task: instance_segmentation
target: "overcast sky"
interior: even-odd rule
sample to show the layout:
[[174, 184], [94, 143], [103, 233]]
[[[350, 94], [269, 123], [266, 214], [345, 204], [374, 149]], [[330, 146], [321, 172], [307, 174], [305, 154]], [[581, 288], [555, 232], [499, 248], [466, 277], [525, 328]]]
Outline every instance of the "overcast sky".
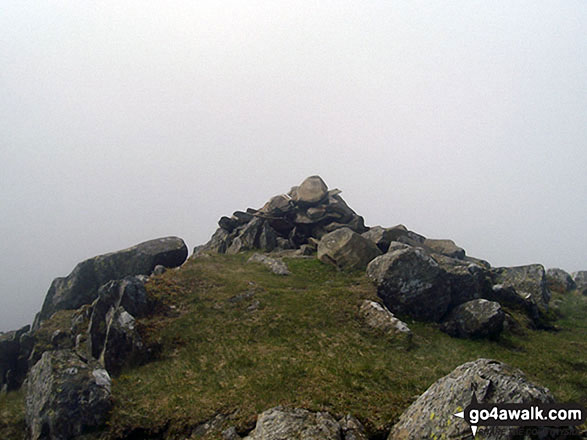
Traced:
[[586, 0], [520, 1], [250, 1], [48, 1], [0, 0], [0, 331], [31, 323], [53, 278], [67, 275], [80, 260], [161, 236], [180, 235], [191, 248], [208, 240], [219, 217], [247, 207], [260, 207], [270, 196], [287, 191], [308, 175], [320, 174], [331, 188], [338, 187], [351, 207], [373, 225], [391, 226], [401, 223], [430, 238], [452, 238], [472, 255], [489, 260], [494, 266], [539, 263], [572, 271], [587, 268], [587, 4]]

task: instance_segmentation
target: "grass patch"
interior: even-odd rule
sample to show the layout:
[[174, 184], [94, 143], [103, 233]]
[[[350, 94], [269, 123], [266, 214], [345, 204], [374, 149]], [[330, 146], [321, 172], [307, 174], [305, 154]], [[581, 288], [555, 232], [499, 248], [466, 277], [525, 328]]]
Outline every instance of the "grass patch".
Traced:
[[386, 431], [412, 402], [435, 381], [462, 363], [484, 357], [497, 359], [523, 370], [531, 380], [549, 388], [559, 401], [587, 404], [587, 300], [576, 293], [556, 296], [559, 331], [505, 332], [498, 341], [474, 341], [451, 338], [430, 324], [407, 321], [414, 334], [414, 347], [409, 350], [391, 346], [388, 340], [363, 326], [357, 315], [359, 305], [363, 299], [376, 299], [375, 289], [362, 272], [343, 273], [314, 259], [286, 259], [292, 276], [276, 276], [260, 264], [246, 264], [249, 253], [232, 256], [218, 255], [189, 260], [180, 270], [172, 270], [150, 280], [146, 289], [161, 303], [159, 314], [139, 321], [146, 343], [160, 347], [159, 359], [142, 366], [126, 370], [114, 380], [113, 393], [115, 404], [107, 431], [100, 438], [122, 438], [130, 432], [141, 432], [142, 438], [148, 438], [148, 433], [165, 431], [165, 438], [187, 438], [194, 427], [218, 414], [232, 414], [230, 423], [241, 430], [252, 429], [257, 414], [278, 404], [324, 411], [340, 416], [351, 413], [363, 421], [372, 435]]
[[[238, 410], [231, 421], [241, 429], [250, 428], [259, 412], [279, 404], [326, 411], [341, 416], [349, 412], [360, 418], [373, 434], [389, 428], [407, 406], [435, 381], [462, 363], [482, 357], [495, 358], [522, 369], [533, 381], [550, 388], [558, 400], [587, 403], [587, 357], [587, 324], [584, 318], [587, 307], [585, 299], [575, 294], [560, 296], [558, 332], [528, 330], [521, 334], [505, 333], [499, 341], [474, 341], [451, 338], [431, 325], [407, 321], [414, 333], [415, 347], [408, 351], [393, 347], [381, 336], [365, 329], [356, 315], [362, 299], [376, 299], [375, 289], [361, 272], [342, 273], [313, 259], [287, 259], [292, 275], [288, 277], [275, 276], [259, 264], [245, 264], [248, 254], [232, 256], [221, 255], [191, 260], [178, 272], [170, 272], [148, 284], [149, 292], [176, 305], [177, 314], [163, 321], [155, 319], [157, 330], [151, 334], [163, 348], [158, 361], [125, 372], [115, 381], [114, 392], [116, 404], [110, 423], [113, 437], [136, 427], [155, 430], [168, 423], [180, 432], [220, 413], [228, 414]], [[254, 301], [258, 301], [257, 309], [249, 310]]]
[[21, 391], [15, 391], [4, 394], [0, 394], [0, 430], [1, 438], [7, 440], [22, 440], [24, 437], [25, 427], [24, 404], [24, 393]]

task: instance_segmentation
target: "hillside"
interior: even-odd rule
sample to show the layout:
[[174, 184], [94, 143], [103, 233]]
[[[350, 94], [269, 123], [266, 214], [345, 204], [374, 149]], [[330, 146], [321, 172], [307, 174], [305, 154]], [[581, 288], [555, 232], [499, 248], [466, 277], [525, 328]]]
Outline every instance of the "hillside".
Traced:
[[[231, 256], [215, 255], [189, 259], [182, 267], [151, 278], [146, 284], [149, 294], [164, 303], [157, 314], [140, 321], [141, 332], [149, 344], [161, 345], [158, 359], [138, 367], [126, 369], [113, 383], [114, 407], [106, 432], [97, 438], [189, 438], [197, 426], [219, 414], [229, 415], [220, 428], [235, 425], [240, 433], [253, 429], [257, 414], [277, 404], [324, 411], [341, 416], [349, 412], [362, 421], [373, 438], [382, 438], [404, 409], [434, 381], [462, 363], [482, 357], [495, 358], [521, 369], [534, 381], [548, 387], [559, 401], [587, 402], [587, 300], [576, 292], [555, 296], [558, 331], [520, 330], [516, 332], [505, 331], [497, 341], [454, 339], [431, 325], [407, 320], [414, 334], [412, 349], [398, 346], [381, 334], [366, 328], [357, 314], [361, 299], [377, 299], [376, 291], [362, 271], [344, 273], [313, 258], [290, 258], [285, 260], [291, 272], [289, 277], [275, 275], [259, 264], [246, 263], [250, 253]], [[1, 397], [2, 412], [1, 416], [2, 438], [21, 438], [23, 427], [21, 393], [10, 393]], [[204, 438], [220, 438], [218, 429]]]
[[[540, 264], [511, 267], [493, 267], [486, 261], [470, 256], [451, 240], [428, 238], [401, 225], [366, 227], [364, 219], [318, 176], [311, 176], [285, 194], [272, 197], [261, 209], [250, 208], [219, 219], [219, 227], [208, 243], [197, 247], [189, 258], [186, 243], [179, 237], [161, 237], [79, 262], [68, 276], [55, 278], [32, 325], [0, 335], [0, 436], [7, 439], [60, 440], [207, 439], [240, 440], [366, 440], [471, 439], [477, 427], [453, 416], [474, 404], [538, 404], [587, 403], [587, 270], [571, 275], [561, 269], [546, 269]], [[577, 439], [586, 425], [581, 417], [577, 423], [529, 428], [482, 426], [475, 438], [483, 440]]]

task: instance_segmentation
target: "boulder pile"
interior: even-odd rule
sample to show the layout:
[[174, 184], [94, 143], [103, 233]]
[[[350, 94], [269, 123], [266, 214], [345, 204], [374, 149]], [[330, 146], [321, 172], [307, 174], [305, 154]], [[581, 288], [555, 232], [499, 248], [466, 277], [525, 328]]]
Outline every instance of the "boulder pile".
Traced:
[[329, 190], [324, 181], [318, 176], [307, 177], [299, 186], [293, 187], [288, 193], [274, 196], [260, 209], [249, 208], [245, 211], [235, 211], [232, 216], [221, 217], [218, 223], [219, 227], [208, 243], [194, 253], [209, 251], [232, 254], [251, 249], [259, 249], [269, 252], [275, 250], [298, 249], [303, 245], [322, 238], [326, 234], [345, 227], [359, 234], [367, 231], [363, 218], [355, 213], [342, 198], [338, 189]]

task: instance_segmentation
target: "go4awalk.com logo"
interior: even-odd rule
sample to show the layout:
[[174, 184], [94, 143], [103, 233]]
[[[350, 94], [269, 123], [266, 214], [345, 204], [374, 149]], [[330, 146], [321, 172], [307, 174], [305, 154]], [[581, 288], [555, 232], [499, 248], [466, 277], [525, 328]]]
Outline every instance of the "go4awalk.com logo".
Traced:
[[585, 408], [578, 404], [510, 404], [478, 403], [474, 396], [473, 401], [462, 411], [453, 415], [469, 422], [474, 438], [479, 426], [536, 427], [540, 426], [557, 427], [579, 426], [585, 422], [586, 414]]

